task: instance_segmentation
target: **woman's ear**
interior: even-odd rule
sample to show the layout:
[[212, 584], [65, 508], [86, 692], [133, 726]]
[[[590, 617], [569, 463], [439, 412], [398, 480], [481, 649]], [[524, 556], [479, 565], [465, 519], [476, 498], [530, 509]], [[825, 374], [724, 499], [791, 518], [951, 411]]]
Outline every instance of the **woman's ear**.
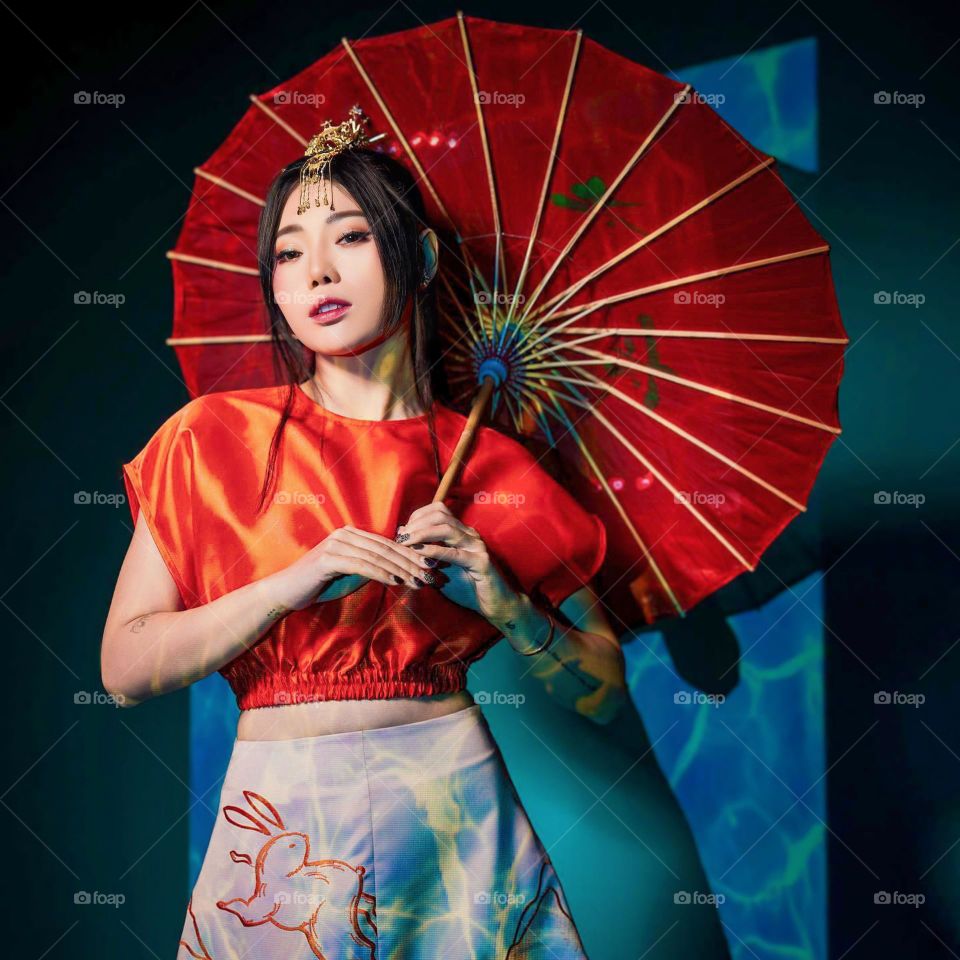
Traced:
[[436, 234], [431, 228], [426, 228], [419, 234], [423, 250], [425, 268], [420, 287], [426, 287], [435, 276], [438, 268], [438, 239]]

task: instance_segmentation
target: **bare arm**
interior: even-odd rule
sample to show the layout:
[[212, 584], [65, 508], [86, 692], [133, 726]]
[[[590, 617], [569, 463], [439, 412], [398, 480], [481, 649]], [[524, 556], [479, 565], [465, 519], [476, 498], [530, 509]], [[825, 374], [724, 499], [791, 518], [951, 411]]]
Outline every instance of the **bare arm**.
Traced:
[[[625, 675], [625, 661], [622, 648], [591, 587], [585, 586], [566, 599], [558, 609], [571, 626], [558, 619], [554, 640], [544, 652], [530, 655], [531, 673], [542, 682], [550, 695], [565, 706], [601, 724], [609, 723], [629, 699]], [[505, 617], [496, 624], [519, 654], [534, 649], [546, 640], [550, 627], [548, 617], [526, 594], [520, 593], [516, 603]]]
[[423, 558], [408, 548], [378, 535], [347, 526], [337, 530], [287, 568], [228, 593], [208, 603], [186, 610], [141, 512], [119, 574], [102, 638], [101, 671], [105, 689], [122, 705], [133, 706], [149, 698], [183, 688], [215, 672], [257, 643], [281, 617], [312, 603], [342, 597], [372, 578], [385, 583], [409, 582], [424, 570]]

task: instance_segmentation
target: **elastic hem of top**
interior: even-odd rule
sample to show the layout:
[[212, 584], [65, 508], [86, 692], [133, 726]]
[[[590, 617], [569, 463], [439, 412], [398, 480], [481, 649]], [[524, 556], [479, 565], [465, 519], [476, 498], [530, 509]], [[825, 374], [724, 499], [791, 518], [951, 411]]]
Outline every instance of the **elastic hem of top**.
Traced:
[[464, 667], [452, 665], [441, 665], [422, 671], [405, 671], [399, 676], [392, 676], [372, 671], [356, 671], [349, 677], [314, 674], [273, 676], [256, 678], [249, 686], [235, 692], [239, 710], [246, 710], [331, 700], [378, 700], [403, 697], [420, 697], [443, 693], [455, 693], [466, 689], [466, 671]]

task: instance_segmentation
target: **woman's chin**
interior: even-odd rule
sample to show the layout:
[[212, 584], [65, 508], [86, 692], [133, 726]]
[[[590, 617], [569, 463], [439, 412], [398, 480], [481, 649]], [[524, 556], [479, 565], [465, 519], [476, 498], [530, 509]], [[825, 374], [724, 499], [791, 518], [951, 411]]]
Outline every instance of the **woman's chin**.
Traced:
[[326, 331], [312, 331], [312, 335], [308, 340], [304, 337], [304, 345], [318, 354], [331, 356], [346, 355], [363, 351], [376, 339], [377, 333], [373, 331], [366, 335], [359, 336], [346, 330], [338, 331], [339, 324], [336, 324]]

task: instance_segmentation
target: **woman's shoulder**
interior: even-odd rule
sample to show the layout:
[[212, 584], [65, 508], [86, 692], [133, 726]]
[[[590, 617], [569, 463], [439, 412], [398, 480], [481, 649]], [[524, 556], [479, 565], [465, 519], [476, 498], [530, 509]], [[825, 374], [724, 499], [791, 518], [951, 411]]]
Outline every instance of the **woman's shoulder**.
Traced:
[[199, 395], [186, 402], [173, 416], [182, 428], [196, 430], [235, 427], [238, 420], [254, 416], [259, 413], [277, 414], [283, 403], [283, 388], [272, 386], [228, 389]]

